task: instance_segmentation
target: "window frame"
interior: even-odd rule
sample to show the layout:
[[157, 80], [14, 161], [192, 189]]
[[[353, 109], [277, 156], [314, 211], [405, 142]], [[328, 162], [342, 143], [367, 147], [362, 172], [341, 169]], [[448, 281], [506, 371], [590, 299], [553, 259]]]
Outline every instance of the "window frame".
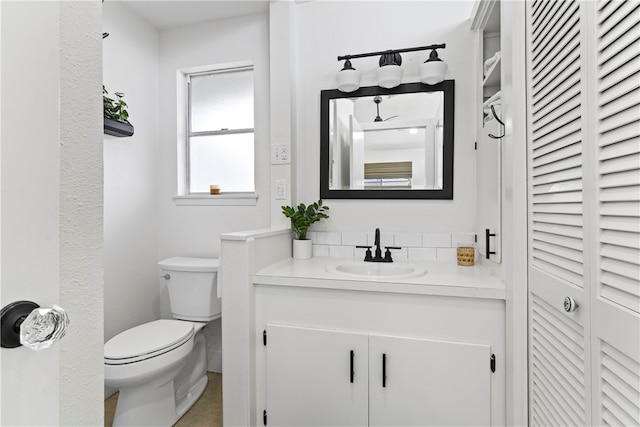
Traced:
[[[251, 62], [245, 61], [240, 63], [212, 65], [182, 70], [178, 72], [179, 86], [179, 98], [183, 98], [182, 104], [184, 108], [178, 110], [178, 118], [182, 115], [184, 124], [182, 132], [178, 126], [178, 142], [183, 148], [179, 150], [178, 161], [179, 178], [178, 189], [178, 194], [173, 197], [176, 205], [255, 205], [258, 198], [256, 191], [257, 186], [256, 177], [256, 148], [255, 107], [255, 65]], [[224, 192], [217, 195], [212, 195], [206, 192], [192, 192], [191, 183], [190, 138], [200, 136], [213, 136], [239, 134], [253, 134], [253, 169], [254, 174], [253, 181], [253, 191], [239, 192]], [[191, 101], [192, 97], [191, 77], [227, 73], [237, 71], [252, 71], [254, 99], [253, 104], [254, 124], [252, 128], [225, 129], [205, 131], [191, 131], [192, 121]], [[178, 98], [178, 106], [182, 102]]]

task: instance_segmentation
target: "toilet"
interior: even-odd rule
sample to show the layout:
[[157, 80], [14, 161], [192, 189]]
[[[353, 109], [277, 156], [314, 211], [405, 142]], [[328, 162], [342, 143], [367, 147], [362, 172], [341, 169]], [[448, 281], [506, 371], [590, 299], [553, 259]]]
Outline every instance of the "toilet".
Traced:
[[218, 259], [174, 257], [159, 262], [162, 277], [166, 280], [173, 319], [162, 319], [136, 326], [113, 337], [104, 345], [105, 385], [119, 389], [119, 394], [113, 426], [172, 426], [197, 401], [207, 385], [207, 347], [203, 329], [207, 323], [221, 317], [221, 301], [217, 296], [217, 281]]

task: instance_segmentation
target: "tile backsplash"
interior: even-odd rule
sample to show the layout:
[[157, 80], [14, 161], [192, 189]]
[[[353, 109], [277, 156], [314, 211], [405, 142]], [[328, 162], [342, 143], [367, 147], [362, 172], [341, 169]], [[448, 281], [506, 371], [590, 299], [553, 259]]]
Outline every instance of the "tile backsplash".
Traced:
[[[475, 235], [471, 233], [406, 233], [381, 232], [380, 245], [383, 251], [385, 246], [396, 246], [402, 249], [392, 250], [392, 255], [394, 259], [448, 260], [453, 261], [457, 260], [456, 247], [462, 245], [475, 247]], [[355, 232], [319, 231], [317, 232], [308, 232], [308, 236], [313, 240], [313, 256], [346, 257], [364, 258], [366, 249], [355, 247], [359, 246], [374, 246], [374, 232]]]

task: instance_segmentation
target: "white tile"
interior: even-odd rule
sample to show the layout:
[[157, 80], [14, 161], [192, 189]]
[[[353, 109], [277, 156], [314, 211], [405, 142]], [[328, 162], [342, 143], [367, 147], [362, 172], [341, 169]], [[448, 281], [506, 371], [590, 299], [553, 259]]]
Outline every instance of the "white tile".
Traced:
[[318, 231], [316, 234], [316, 244], [333, 245], [341, 245], [341, 233], [334, 231], [330, 232]]
[[463, 246], [474, 246], [475, 242], [475, 233], [458, 233], [456, 234], [452, 234], [452, 247]]
[[329, 256], [332, 257], [350, 258], [354, 257], [354, 246], [347, 246], [329, 245]]
[[436, 249], [437, 253], [437, 260], [440, 261], [457, 261], [457, 252], [456, 248], [438, 248]]
[[422, 246], [428, 248], [448, 248], [452, 247], [451, 240], [451, 234], [447, 233], [438, 233], [436, 234], [422, 234]]
[[436, 248], [408, 248], [408, 259], [410, 260], [414, 259], [419, 260], [437, 260]]
[[312, 231], [308, 231], [307, 234], [307, 239], [313, 240], [311, 241], [313, 242], [311, 243], [316, 244], [316, 236], [317, 232]]
[[327, 245], [321, 245], [313, 244], [312, 249], [313, 256], [325, 256], [325, 257], [329, 256], [329, 246]]
[[354, 257], [358, 260], [364, 260], [364, 259], [366, 255], [366, 249], [362, 248], [354, 248]]
[[404, 247], [422, 247], [422, 235], [419, 233], [394, 233], [394, 246]]
[[354, 246], [359, 245], [367, 245], [367, 232], [342, 232], [342, 242], [341, 240], [342, 245], [350, 245]]
[[[393, 260], [407, 260], [408, 258], [408, 248], [404, 247], [404, 248], [397, 250], [391, 250], [391, 255]], [[385, 256], [385, 252], [383, 250], [383, 257]]]

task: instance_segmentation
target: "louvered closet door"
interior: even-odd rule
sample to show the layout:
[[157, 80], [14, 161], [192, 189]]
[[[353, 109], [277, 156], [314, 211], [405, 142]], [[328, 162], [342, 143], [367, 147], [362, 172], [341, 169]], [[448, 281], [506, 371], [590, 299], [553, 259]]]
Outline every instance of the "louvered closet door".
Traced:
[[595, 5], [596, 39], [595, 81], [597, 114], [596, 131], [596, 172], [598, 185], [596, 210], [599, 241], [594, 259], [593, 279], [592, 325], [593, 395], [593, 423], [600, 425], [640, 425], [640, 178], [640, 2], [603, 1]]
[[[584, 3], [576, 1], [537, 1], [527, 3], [528, 104], [529, 236], [529, 416], [531, 425], [583, 426], [591, 423], [587, 407], [590, 387], [588, 340], [589, 332], [589, 314], [588, 293], [585, 289], [585, 223], [583, 191], [587, 102], [582, 89], [585, 79], [585, 46], [582, 28], [584, 24]], [[578, 302], [579, 309], [566, 313], [562, 304], [567, 296]]]
[[[530, 421], [532, 425], [640, 425], [640, 88], [640, 3], [616, 1], [589, 2], [541, 1], [527, 4], [528, 66], [529, 240], [529, 335]], [[575, 311], [565, 312], [563, 301], [567, 295], [577, 303]]]

